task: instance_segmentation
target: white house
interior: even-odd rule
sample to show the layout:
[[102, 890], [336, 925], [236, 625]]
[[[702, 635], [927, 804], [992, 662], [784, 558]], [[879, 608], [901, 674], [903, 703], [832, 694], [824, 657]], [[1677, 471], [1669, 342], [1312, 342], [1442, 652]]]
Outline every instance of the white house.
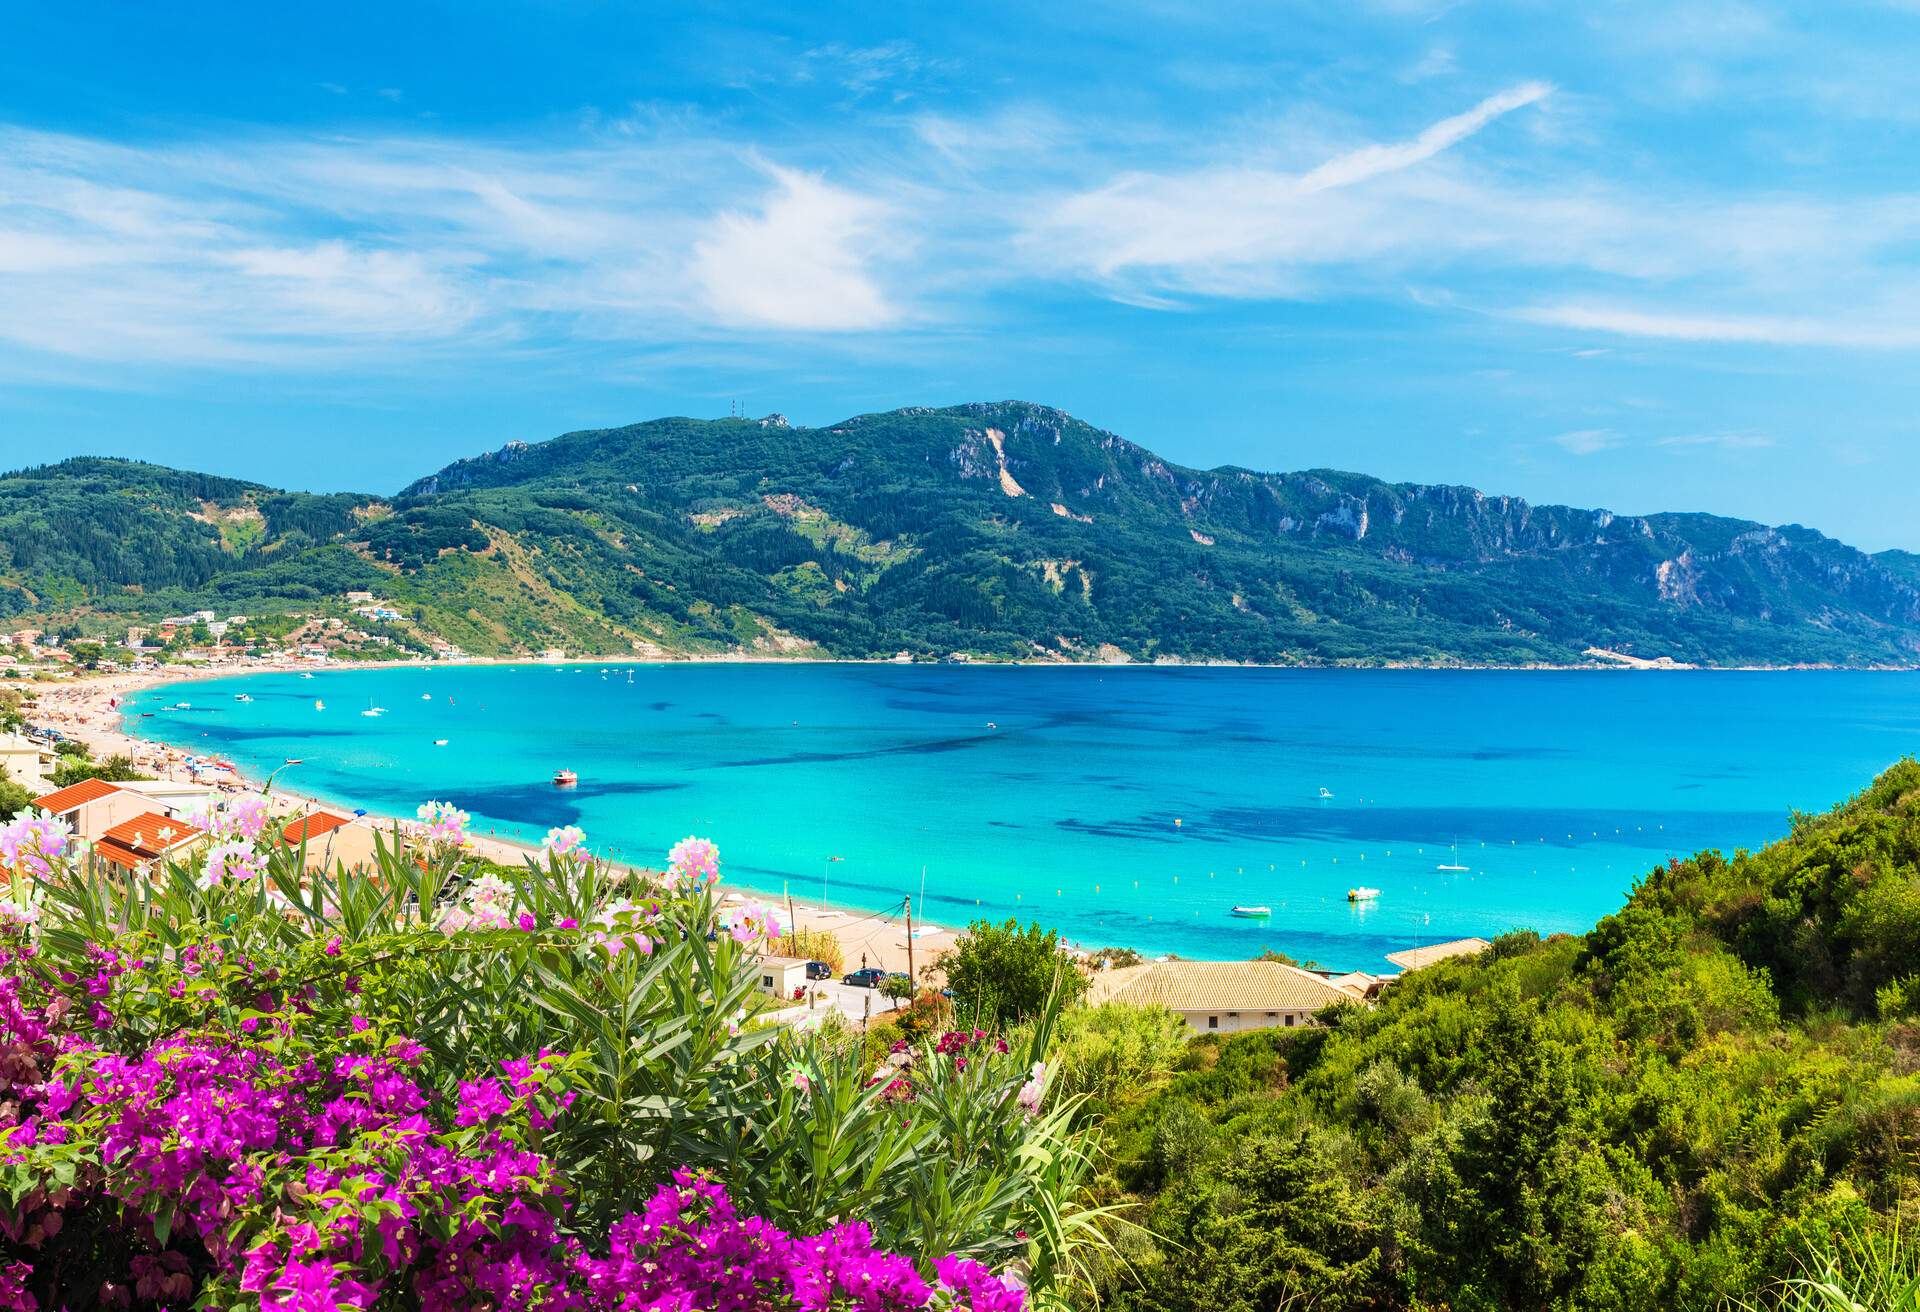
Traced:
[[780, 956], [762, 956], [756, 962], [757, 986], [760, 991], [783, 1001], [793, 999], [798, 991], [806, 986], [806, 959]]
[[49, 775], [53, 765], [53, 753], [42, 744], [17, 733], [0, 734], [0, 767], [4, 767], [6, 777], [36, 793], [52, 787]]
[[1330, 1004], [1362, 1001], [1364, 992], [1298, 967], [1270, 961], [1219, 962], [1167, 961], [1105, 970], [1093, 976], [1088, 999], [1089, 1003], [1119, 1002], [1133, 1005], [1165, 1007], [1182, 1015], [1192, 1029], [1199, 1032], [1228, 1032], [1311, 1025], [1315, 1014]]

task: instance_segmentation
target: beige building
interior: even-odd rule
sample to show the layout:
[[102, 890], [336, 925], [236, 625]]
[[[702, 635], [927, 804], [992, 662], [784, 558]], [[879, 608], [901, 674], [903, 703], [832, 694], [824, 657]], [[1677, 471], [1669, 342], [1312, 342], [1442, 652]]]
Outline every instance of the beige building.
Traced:
[[184, 861], [207, 840], [204, 831], [186, 822], [158, 812], [150, 811], [108, 828], [92, 847], [93, 855], [97, 858], [135, 872], [150, 870], [156, 861]]
[[4, 766], [6, 778], [36, 793], [51, 789], [53, 785], [48, 775], [53, 767], [53, 753], [41, 744], [18, 733], [0, 734], [0, 766]]
[[1387, 960], [1405, 971], [1416, 970], [1453, 957], [1474, 956], [1488, 949], [1491, 945], [1486, 939], [1474, 937], [1465, 939], [1443, 942], [1385, 955]]
[[1106, 970], [1094, 975], [1087, 999], [1091, 1003], [1118, 1002], [1132, 1005], [1165, 1007], [1178, 1013], [1198, 1032], [1229, 1032], [1310, 1025], [1316, 1012], [1333, 1003], [1362, 1001], [1369, 990], [1357, 981], [1373, 982], [1369, 976], [1345, 976], [1337, 982], [1302, 968], [1269, 961], [1224, 962], [1168, 961]]
[[375, 833], [371, 826], [327, 810], [314, 809], [299, 817], [281, 822], [280, 843], [290, 849], [306, 848], [305, 866], [308, 871], [330, 870], [342, 865], [350, 869], [365, 869], [373, 866], [376, 853]]
[[111, 829], [152, 810], [153, 805], [150, 799], [119, 784], [89, 778], [35, 798], [32, 804], [34, 808], [65, 820], [79, 837], [91, 843], [97, 842]]
[[806, 986], [806, 959], [780, 956], [764, 956], [757, 960], [757, 986], [760, 991], [785, 1002], [794, 999], [798, 990]]

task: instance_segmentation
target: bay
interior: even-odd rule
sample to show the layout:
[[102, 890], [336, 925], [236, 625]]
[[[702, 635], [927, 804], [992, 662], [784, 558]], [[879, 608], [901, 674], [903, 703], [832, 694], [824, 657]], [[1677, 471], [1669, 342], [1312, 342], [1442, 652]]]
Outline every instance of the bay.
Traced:
[[[1785, 832], [1791, 811], [1828, 808], [1920, 743], [1920, 676], [1894, 672], [1306, 671], [1229, 668], [999, 667], [818, 664], [585, 664], [398, 668], [253, 675], [151, 688], [126, 703], [128, 730], [193, 751], [230, 758], [255, 778], [296, 756], [285, 786], [379, 814], [407, 814], [429, 797], [458, 803], [482, 829], [535, 842], [550, 826], [580, 824], [597, 850], [655, 864], [675, 838], [698, 832], [719, 842], [731, 884], [879, 912], [912, 895], [918, 918], [954, 927], [978, 917], [1038, 919], [1077, 941], [1208, 958], [1245, 958], [1270, 947], [1338, 969], [1387, 969], [1381, 955], [1422, 942], [1522, 928], [1584, 932], [1656, 864], [1701, 848], [1755, 847]], [[1269, 905], [1267, 920], [1232, 918], [1234, 904]], [[1379, 888], [1377, 902], [1349, 903], [1355, 885]], [[575, 789], [550, 783], [561, 768], [579, 773]]]

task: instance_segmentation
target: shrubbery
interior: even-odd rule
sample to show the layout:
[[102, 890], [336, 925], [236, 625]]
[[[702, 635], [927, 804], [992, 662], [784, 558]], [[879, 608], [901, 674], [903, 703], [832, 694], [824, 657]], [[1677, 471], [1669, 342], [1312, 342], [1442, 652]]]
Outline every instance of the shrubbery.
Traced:
[[612, 1309], [663, 1306], [942, 1308], [958, 1303], [985, 1312], [1062, 1300], [1078, 1280], [1097, 1217], [1077, 1208], [1091, 1162], [1070, 1101], [1041, 1112], [1049, 1017], [1016, 1036], [944, 1035], [905, 1045], [878, 1071], [854, 1043], [745, 1024], [754, 955], [780, 928], [766, 907], [717, 903], [717, 853], [698, 839], [677, 845], [663, 882], [626, 883], [583, 855], [577, 831], [555, 831], [545, 857], [511, 878], [472, 871], [460, 812], [433, 806], [367, 870], [304, 875], [299, 853], [258, 848], [261, 808], [241, 803], [203, 817], [217, 845], [189, 862], [134, 876], [81, 858], [58, 822], [26, 819], [0, 829], [0, 859], [15, 877], [0, 957], [0, 1196], [0, 1307], [226, 1306]]

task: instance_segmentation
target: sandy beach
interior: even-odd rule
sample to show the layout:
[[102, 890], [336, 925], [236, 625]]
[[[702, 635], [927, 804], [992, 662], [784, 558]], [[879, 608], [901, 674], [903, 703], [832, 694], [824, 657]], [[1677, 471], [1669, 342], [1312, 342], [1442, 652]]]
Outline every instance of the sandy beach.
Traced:
[[[256, 791], [265, 781], [246, 778], [240, 771], [188, 767], [192, 753], [126, 733], [118, 706], [134, 692], [244, 674], [306, 672], [316, 668], [309, 662], [285, 661], [234, 667], [170, 669], [81, 676], [59, 684], [26, 683], [13, 685], [37, 699], [28, 710], [29, 722], [85, 744], [96, 760], [115, 755], [127, 755], [142, 773], [160, 779], [206, 783], [225, 791]], [[722, 886], [723, 897], [753, 899], [777, 906], [784, 924], [790, 916], [796, 927], [829, 931], [839, 940], [848, 971], [865, 964], [889, 970], [907, 971], [909, 954], [902, 907], [882, 912], [815, 901], [807, 902]], [[474, 852], [487, 859], [514, 866], [539, 853], [538, 846], [481, 832], [473, 837]], [[912, 965], [920, 972], [956, 943], [958, 935], [951, 927], [929, 932], [923, 928], [912, 944]], [[316, 806], [339, 807], [342, 801], [311, 797], [276, 781], [272, 796], [291, 811]], [[368, 819], [381, 825], [410, 818], [369, 812]], [[372, 662], [351, 668], [380, 668]], [[461, 664], [495, 664], [478, 660]]]

